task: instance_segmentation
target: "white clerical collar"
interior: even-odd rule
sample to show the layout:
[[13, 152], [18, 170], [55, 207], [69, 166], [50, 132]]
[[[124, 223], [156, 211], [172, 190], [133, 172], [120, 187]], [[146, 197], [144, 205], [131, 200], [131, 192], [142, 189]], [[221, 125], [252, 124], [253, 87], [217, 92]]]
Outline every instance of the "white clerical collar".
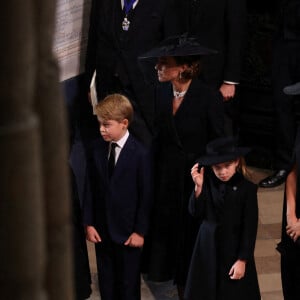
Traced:
[[[139, 0], [136, 0], [133, 4], [132, 9], [135, 9], [136, 5], [138, 4]], [[124, 6], [124, 0], [121, 0], [121, 7], [123, 10]]]

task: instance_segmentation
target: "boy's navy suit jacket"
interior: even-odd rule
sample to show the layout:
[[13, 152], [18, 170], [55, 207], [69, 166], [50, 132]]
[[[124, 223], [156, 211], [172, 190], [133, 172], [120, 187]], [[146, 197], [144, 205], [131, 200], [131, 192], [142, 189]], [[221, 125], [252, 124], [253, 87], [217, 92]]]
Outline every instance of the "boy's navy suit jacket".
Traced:
[[87, 182], [84, 203], [84, 225], [93, 225], [97, 230], [102, 240], [109, 238], [115, 243], [122, 244], [127, 240], [131, 233], [135, 232], [142, 235], [146, 235], [149, 225], [149, 221], [152, 204], [152, 192], [153, 188], [152, 169], [152, 156], [149, 149], [146, 148], [140, 143], [130, 134], [120, 154], [110, 180], [108, 176], [108, 152], [109, 144], [100, 138], [96, 141], [94, 141], [88, 151], [89, 157], [87, 167]]

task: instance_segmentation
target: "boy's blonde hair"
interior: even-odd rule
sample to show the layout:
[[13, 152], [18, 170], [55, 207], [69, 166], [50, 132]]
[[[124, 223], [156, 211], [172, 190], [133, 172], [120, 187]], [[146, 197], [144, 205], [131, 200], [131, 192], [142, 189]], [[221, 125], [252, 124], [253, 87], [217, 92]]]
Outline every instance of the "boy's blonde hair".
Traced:
[[128, 98], [123, 95], [116, 93], [115, 94], [111, 94], [107, 96], [96, 105], [95, 110], [97, 117], [98, 117], [104, 120], [114, 120], [120, 122], [124, 120], [125, 119], [127, 119], [129, 124], [130, 124], [133, 118], [133, 108]]

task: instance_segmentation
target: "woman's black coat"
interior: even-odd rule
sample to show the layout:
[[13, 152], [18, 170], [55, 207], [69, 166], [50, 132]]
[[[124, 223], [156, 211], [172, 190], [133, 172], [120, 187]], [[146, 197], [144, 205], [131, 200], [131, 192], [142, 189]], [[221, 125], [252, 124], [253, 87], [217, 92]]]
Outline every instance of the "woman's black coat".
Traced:
[[188, 201], [193, 184], [190, 174], [190, 170], [198, 156], [204, 154], [207, 142], [223, 134], [223, 107], [220, 95], [215, 93], [200, 81], [195, 79], [191, 83], [182, 103], [174, 117], [172, 113], [172, 105], [173, 95], [171, 83], [161, 84], [157, 90], [156, 101], [156, 138], [155, 142], [156, 156], [156, 194], [151, 229], [151, 233], [146, 250], [149, 263], [148, 275], [150, 280], [162, 281], [174, 278], [174, 272], [176, 282], [184, 284], [196, 234], [198, 230], [197, 224], [188, 213]]
[[[299, 284], [300, 280], [300, 274], [299, 270], [300, 266], [300, 239], [299, 237], [295, 243], [292, 239], [286, 232], [287, 220], [287, 205], [286, 192], [285, 190], [283, 204], [282, 219], [281, 240], [276, 249], [281, 253], [281, 271], [282, 287], [283, 291], [284, 299], [289, 300], [295, 299], [295, 295], [299, 296], [300, 292], [300, 288]], [[298, 132], [295, 144], [294, 155], [294, 161], [297, 172], [296, 187], [296, 217], [300, 219], [300, 195], [299, 191], [300, 183], [300, 178], [299, 174], [300, 166], [300, 132], [298, 128]]]
[[[197, 300], [201, 299], [210, 300], [260, 300], [260, 295], [254, 257], [254, 252], [257, 230], [258, 219], [257, 186], [244, 178], [240, 173], [237, 173], [225, 184], [218, 180], [209, 168], [204, 168], [205, 175], [203, 189], [201, 195], [196, 199], [193, 192], [190, 200], [189, 209], [192, 215], [196, 216], [202, 221], [195, 244], [193, 255], [191, 262], [186, 286], [185, 295], [185, 300]], [[230, 269], [238, 259], [247, 260], [245, 274], [244, 278], [237, 280], [230, 279], [229, 274]], [[221, 184], [225, 193], [223, 197], [220, 191]]]

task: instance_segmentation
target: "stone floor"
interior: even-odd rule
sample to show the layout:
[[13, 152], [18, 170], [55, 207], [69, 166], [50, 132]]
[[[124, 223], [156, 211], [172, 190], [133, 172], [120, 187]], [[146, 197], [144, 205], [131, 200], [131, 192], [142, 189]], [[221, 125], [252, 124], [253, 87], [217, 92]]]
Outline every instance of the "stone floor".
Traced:
[[[255, 254], [256, 263], [260, 288], [261, 292], [262, 300], [283, 300], [280, 275], [280, 258], [279, 253], [275, 249], [280, 237], [281, 225], [282, 207], [284, 184], [278, 187], [269, 189], [259, 188], [258, 192], [259, 214], [259, 222]], [[142, 300], [178, 300], [176, 290], [172, 282], [162, 283], [155, 283], [142, 280]], [[93, 292], [89, 300], [100, 300], [99, 291], [96, 283], [97, 279], [95, 261], [95, 257], [92, 244], [88, 243], [90, 262], [93, 284]], [[270, 174], [270, 171], [253, 168], [250, 168], [252, 176], [252, 180], [257, 183], [263, 178]]]

